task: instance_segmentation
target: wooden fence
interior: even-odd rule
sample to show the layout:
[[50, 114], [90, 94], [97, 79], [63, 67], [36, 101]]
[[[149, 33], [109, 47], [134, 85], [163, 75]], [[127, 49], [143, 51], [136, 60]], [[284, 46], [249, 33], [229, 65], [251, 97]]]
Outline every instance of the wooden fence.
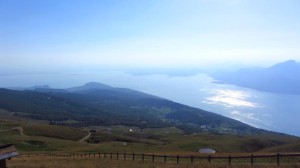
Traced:
[[0, 168], [6, 168], [6, 160], [11, 158], [14, 157], [18, 156], [18, 152], [17, 152], [15, 147], [13, 146], [15, 145], [9, 144], [4, 144], [6, 145], [1, 145], [0, 148]]
[[[89, 153], [81, 154], [83, 153], [71, 154], [61, 154], [47, 153], [45, 154], [20, 154], [20, 157], [26, 157], [45, 156], [63, 158], [105, 158], [113, 160], [123, 160], [142, 161], [142, 162], [146, 161], [150, 161], [154, 163], [157, 162], [165, 162], [163, 163], [171, 162], [175, 162], [178, 164], [182, 162], [187, 162], [194, 163], [198, 161], [206, 161], [209, 163], [226, 163], [230, 166], [234, 160], [235, 161], [241, 163], [247, 163], [253, 166], [255, 162], [256, 163], [271, 163], [275, 164], [279, 166], [283, 163], [293, 163], [300, 164], [300, 153], [294, 154], [281, 154], [279, 153], [275, 154], [263, 155], [259, 155], [237, 156], [219, 156], [215, 155], [201, 156], [196, 156], [192, 155], [188, 156], [172, 155], [164, 155], [146, 154], [124, 153]], [[269, 162], [266, 160], [269, 159]], [[261, 159], [261, 161], [257, 160]]]

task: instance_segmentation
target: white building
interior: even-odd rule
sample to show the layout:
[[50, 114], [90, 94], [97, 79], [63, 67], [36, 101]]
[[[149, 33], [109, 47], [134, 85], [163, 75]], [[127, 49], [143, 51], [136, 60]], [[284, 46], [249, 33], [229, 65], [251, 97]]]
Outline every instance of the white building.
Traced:
[[216, 153], [216, 151], [212, 149], [208, 148], [204, 148], [197, 150], [201, 153], [208, 154], [212, 154]]

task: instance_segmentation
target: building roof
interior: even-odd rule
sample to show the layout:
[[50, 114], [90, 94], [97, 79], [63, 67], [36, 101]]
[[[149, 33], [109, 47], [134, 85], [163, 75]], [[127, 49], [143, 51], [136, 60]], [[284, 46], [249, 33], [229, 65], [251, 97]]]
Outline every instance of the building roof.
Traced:
[[208, 154], [216, 153], [216, 151], [210, 148], [204, 148], [197, 150], [201, 153], [210, 153]]

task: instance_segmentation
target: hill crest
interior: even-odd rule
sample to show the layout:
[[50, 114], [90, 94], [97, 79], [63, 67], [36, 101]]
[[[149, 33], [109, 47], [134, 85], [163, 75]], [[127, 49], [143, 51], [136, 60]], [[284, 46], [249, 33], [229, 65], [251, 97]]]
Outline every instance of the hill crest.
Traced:
[[211, 75], [216, 79], [223, 82], [240, 86], [254, 89], [269, 92], [283, 94], [293, 94], [300, 95], [300, 87], [299, 89], [300, 81], [300, 64], [294, 60], [291, 60], [276, 64], [268, 68], [251, 68], [241, 69], [237, 71], [231, 72], [219, 72]]
[[[264, 131], [250, 126], [235, 120], [214, 113], [191, 107], [168, 100], [144, 93], [128, 89], [116, 88], [107, 85], [96, 83], [89, 83], [82, 86], [76, 87], [72, 89], [68, 89], [64, 92], [60, 90], [59, 92], [55, 89], [42, 92], [37, 90], [29, 91], [20, 91], [0, 89], [0, 108], [13, 112], [15, 115], [30, 118], [48, 121], [55, 124], [73, 126], [78, 127], [104, 125], [119, 125], [136, 126], [142, 128], [160, 128], [170, 126], [178, 127], [188, 133], [208, 131], [209, 132], [239, 134], [250, 134]], [[75, 122], [69, 123], [70, 119]]]

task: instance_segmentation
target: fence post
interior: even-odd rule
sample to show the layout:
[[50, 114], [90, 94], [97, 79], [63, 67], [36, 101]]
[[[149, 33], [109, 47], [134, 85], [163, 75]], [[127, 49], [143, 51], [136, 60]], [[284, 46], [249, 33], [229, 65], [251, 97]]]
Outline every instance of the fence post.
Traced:
[[164, 163], [166, 163], [167, 156], [165, 154], [164, 157]]
[[179, 155], [176, 156], [177, 164], [179, 163]]
[[251, 166], [253, 166], [254, 161], [254, 157], [252, 153], [251, 158]]
[[0, 160], [0, 167], [2, 168], [6, 168], [6, 159], [2, 159], [4, 160]]
[[152, 161], [154, 164], [155, 161], [155, 157], [153, 153], [152, 155]]
[[110, 158], [112, 161], [112, 153], [110, 153]]
[[211, 155], [208, 155], [208, 162], [211, 163]]
[[191, 155], [191, 163], [193, 163], [193, 155]]
[[135, 154], [133, 152], [132, 157], [133, 162], [135, 159]]
[[278, 152], [276, 156], [277, 160], [277, 166], [280, 166], [280, 154]]
[[144, 153], [142, 153], [142, 160], [144, 163]]
[[126, 153], [124, 153], [124, 160], [126, 160]]
[[231, 165], [231, 161], [232, 159], [231, 154], [228, 158], [229, 165]]
[[119, 155], [117, 151], [116, 156], [118, 161], [119, 159]]

